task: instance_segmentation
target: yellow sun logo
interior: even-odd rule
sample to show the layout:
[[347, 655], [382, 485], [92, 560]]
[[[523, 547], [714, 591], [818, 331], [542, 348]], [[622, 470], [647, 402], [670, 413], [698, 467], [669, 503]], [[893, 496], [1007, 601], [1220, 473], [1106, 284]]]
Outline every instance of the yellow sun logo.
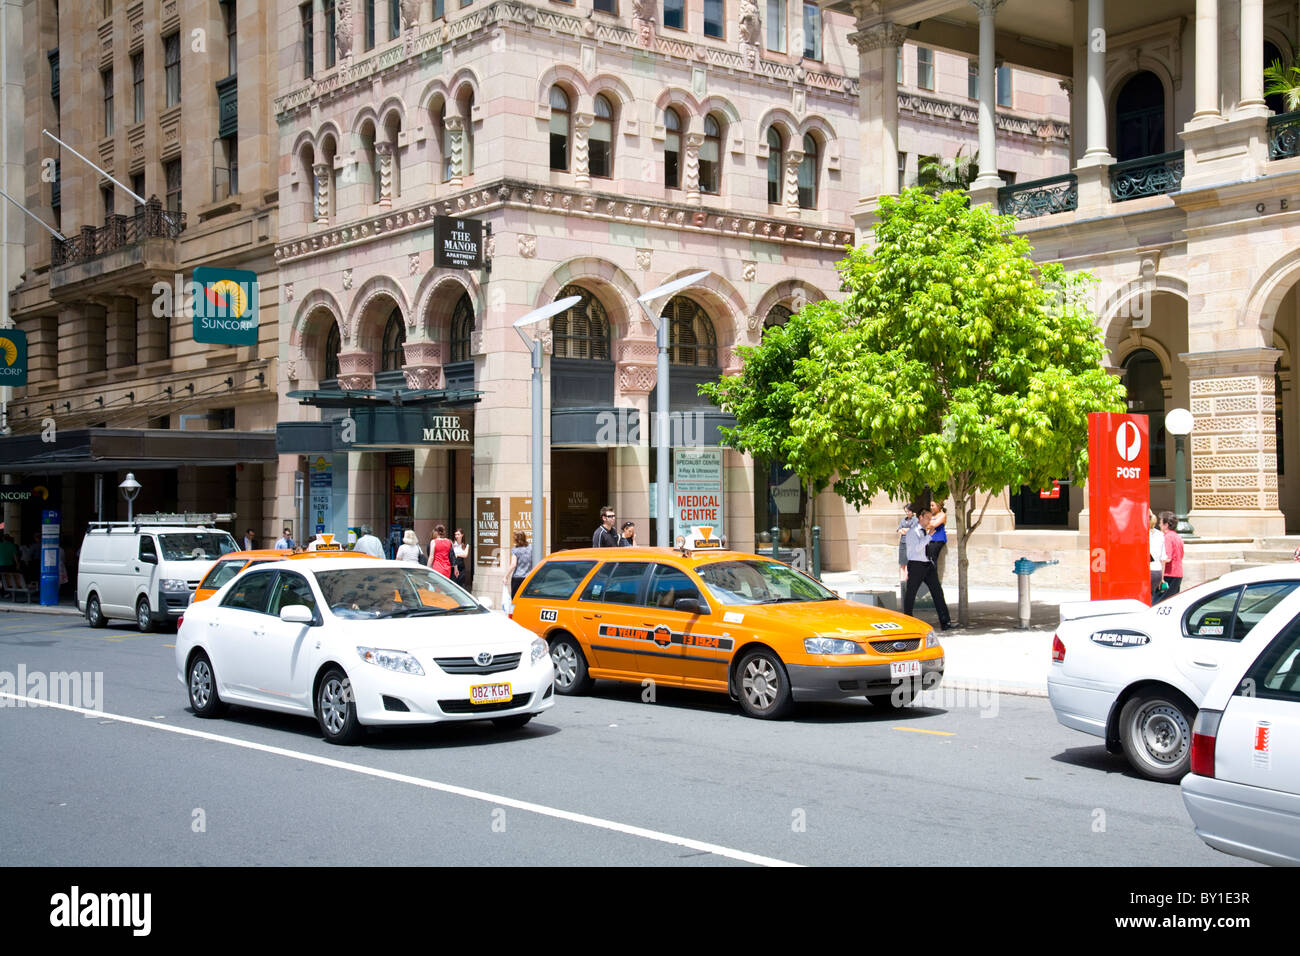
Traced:
[[214, 304], [224, 300], [226, 308], [226, 314], [232, 317], [239, 317], [243, 316], [248, 306], [248, 298], [242, 286], [233, 280], [225, 279], [213, 283], [210, 287], [210, 296], [214, 298]]
[[0, 337], [0, 353], [3, 357], [4, 361], [7, 366], [12, 366], [18, 357], [18, 348], [15, 342], [7, 337]]

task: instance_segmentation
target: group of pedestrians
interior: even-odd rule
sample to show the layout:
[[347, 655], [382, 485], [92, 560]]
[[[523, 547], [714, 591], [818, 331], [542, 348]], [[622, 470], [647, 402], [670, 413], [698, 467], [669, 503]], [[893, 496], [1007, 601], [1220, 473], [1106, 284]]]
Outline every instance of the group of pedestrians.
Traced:
[[948, 630], [953, 627], [938, 574], [938, 560], [946, 544], [946, 512], [937, 502], [931, 501], [929, 506], [916, 515], [910, 504], [904, 505], [904, 514], [898, 525], [899, 545], [900, 586], [903, 590], [903, 614], [912, 615], [916, 594], [922, 585], [926, 586], [932, 597], [942, 630]]
[[616, 512], [610, 506], [603, 506], [600, 513], [600, 523], [593, 534], [592, 547], [609, 547], [636, 546], [635, 537], [635, 524], [630, 521], [624, 522], [619, 530], [615, 532]]
[[[412, 530], [406, 530], [394, 555], [395, 560], [423, 564], [462, 587], [469, 588], [469, 547], [464, 538], [464, 530], [457, 528], [454, 532], [454, 537], [448, 538], [446, 526], [440, 523], [434, 527], [434, 536], [426, 553], [420, 546], [418, 535]], [[363, 535], [352, 549], [384, 557], [382, 545], [378, 538], [372, 535], [369, 526], [362, 526]]]

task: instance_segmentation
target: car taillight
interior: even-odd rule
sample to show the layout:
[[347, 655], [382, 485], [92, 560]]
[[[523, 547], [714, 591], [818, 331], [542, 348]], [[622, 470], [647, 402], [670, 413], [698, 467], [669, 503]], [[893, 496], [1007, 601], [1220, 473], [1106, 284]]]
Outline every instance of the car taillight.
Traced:
[[1222, 712], [1211, 710], [1200, 710], [1194, 723], [1190, 766], [1191, 772], [1198, 775], [1213, 778], [1215, 774], [1215, 758], [1216, 740]]
[[184, 617], [183, 613], [177, 620], [177, 630], [179, 630], [183, 624]]
[[1066, 654], [1066, 649], [1064, 644], [1058, 636], [1054, 634], [1052, 649], [1052, 662], [1063, 662]]

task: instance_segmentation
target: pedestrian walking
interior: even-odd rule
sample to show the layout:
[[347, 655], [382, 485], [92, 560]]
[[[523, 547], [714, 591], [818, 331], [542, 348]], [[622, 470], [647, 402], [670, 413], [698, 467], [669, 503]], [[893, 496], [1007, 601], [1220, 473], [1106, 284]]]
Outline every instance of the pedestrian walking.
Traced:
[[511, 555], [509, 567], [509, 575], [511, 584], [510, 595], [512, 602], [524, 580], [532, 569], [533, 565], [532, 551], [528, 543], [527, 537], [523, 531], [517, 531], [514, 535], [514, 546], [511, 550]]
[[1158, 602], [1162, 588], [1164, 562], [1167, 557], [1164, 540], [1164, 534], [1159, 524], [1159, 520], [1154, 512], [1149, 512], [1149, 547], [1150, 567], [1151, 601], [1152, 606]]
[[919, 514], [917, 525], [908, 531], [905, 538], [908, 561], [908, 579], [903, 602], [903, 613], [911, 617], [916, 594], [922, 584], [928, 588], [934, 603], [942, 630], [949, 630], [952, 625], [936, 567], [927, 554], [927, 548], [931, 541], [930, 530], [931, 514], [928, 509]]
[[409, 529], [404, 532], [402, 545], [397, 549], [395, 560], [422, 564], [423, 551], [419, 546], [418, 537], [414, 531]]
[[297, 547], [292, 535], [291, 528], [287, 526], [283, 530], [283, 534], [274, 544], [275, 549], [293, 550]]
[[905, 589], [908, 575], [908, 565], [906, 536], [907, 532], [917, 525], [917, 518], [909, 502], [904, 505], [903, 516], [900, 520], [897, 528], [898, 542], [899, 587], [901, 595]]
[[434, 538], [431, 543], [429, 551], [429, 568], [449, 579], [451, 579], [451, 565], [450, 561], [451, 543], [446, 534], [445, 525], [437, 524], [434, 530]]
[[1176, 517], [1172, 512], [1166, 511], [1161, 513], [1161, 522], [1164, 528], [1165, 561], [1163, 568], [1163, 580], [1167, 586], [1163, 592], [1162, 601], [1178, 593], [1183, 575], [1184, 542], [1176, 530]]
[[931, 540], [927, 548], [927, 554], [935, 565], [937, 574], [939, 564], [939, 556], [946, 545], [947, 538], [946, 533], [946, 512], [938, 503], [932, 500], [930, 504], [931, 518]]
[[614, 510], [607, 505], [602, 507], [600, 512], [601, 524], [593, 533], [592, 547], [619, 547], [618, 535], [614, 529], [616, 515]]
[[18, 570], [19, 551], [11, 536], [6, 532], [0, 532], [0, 571], [8, 572]]
[[352, 549], [358, 552], [370, 555], [382, 559], [386, 557], [383, 543], [373, 532], [371, 526], [367, 524], [363, 524], [360, 529], [362, 533], [354, 545]]
[[463, 529], [457, 528], [454, 533], [451, 554], [452, 578], [460, 587], [468, 589], [470, 585], [469, 580], [469, 547], [465, 540]]
[[243, 550], [248, 551], [255, 550], [257, 545], [257, 539], [253, 529], [248, 529], [245, 534], [243, 541]]
[[628, 521], [621, 526], [618, 542], [619, 546], [636, 546], [635, 537], [635, 523]]

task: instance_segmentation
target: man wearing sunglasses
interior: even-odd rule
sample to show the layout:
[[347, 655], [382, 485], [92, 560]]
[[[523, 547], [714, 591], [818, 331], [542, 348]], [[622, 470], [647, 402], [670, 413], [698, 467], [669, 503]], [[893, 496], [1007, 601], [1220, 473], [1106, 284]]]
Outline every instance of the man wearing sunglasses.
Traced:
[[613, 509], [608, 506], [603, 506], [600, 513], [602, 523], [593, 533], [592, 547], [619, 547], [618, 535], [614, 528], [616, 515]]

